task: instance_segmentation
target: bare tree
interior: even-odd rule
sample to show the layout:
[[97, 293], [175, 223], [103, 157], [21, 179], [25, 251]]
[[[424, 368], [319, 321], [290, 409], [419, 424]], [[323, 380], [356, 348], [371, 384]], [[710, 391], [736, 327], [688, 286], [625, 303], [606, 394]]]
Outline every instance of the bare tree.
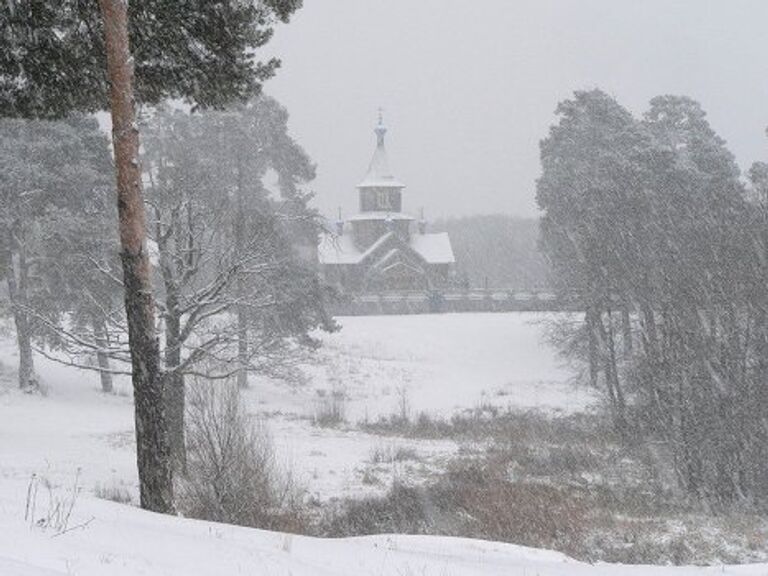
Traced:
[[[149, 114], [145, 122], [146, 148], [144, 159], [153, 224], [151, 232], [158, 251], [159, 307], [165, 330], [163, 355], [173, 454], [183, 468], [185, 455], [184, 432], [185, 375], [193, 374], [222, 379], [234, 376], [242, 386], [249, 371], [285, 372], [308, 331], [317, 325], [331, 326], [323, 307], [323, 295], [313, 267], [299, 258], [295, 249], [302, 237], [300, 225], [314, 248], [317, 240], [317, 223], [298, 187], [314, 175], [305, 153], [285, 134], [287, 114], [273, 101], [262, 96], [249, 106], [223, 112], [192, 114], [161, 108]], [[271, 200], [262, 182], [268, 167], [279, 169], [283, 184], [283, 199]], [[279, 155], [282, 165], [272, 160]]]

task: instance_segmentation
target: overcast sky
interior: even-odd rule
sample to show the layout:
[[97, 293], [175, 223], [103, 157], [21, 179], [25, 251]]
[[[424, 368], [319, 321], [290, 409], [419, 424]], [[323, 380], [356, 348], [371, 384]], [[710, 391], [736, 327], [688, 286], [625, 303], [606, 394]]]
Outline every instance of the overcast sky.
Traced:
[[408, 185], [404, 193], [405, 210], [415, 213], [424, 205], [428, 218], [500, 212], [524, 216], [537, 214], [533, 191], [539, 171], [538, 143], [554, 120], [555, 105], [576, 89], [600, 87], [638, 115], [658, 93], [686, 94], [701, 102], [715, 130], [726, 140], [745, 171], [753, 160], [768, 158], [768, 0], [308, 0], [289, 25], [278, 29], [268, 51], [281, 57], [284, 65], [265, 90], [286, 105], [291, 115], [290, 131], [318, 164], [318, 176], [311, 186], [317, 195], [316, 205], [330, 217], [340, 205], [346, 215], [357, 210], [355, 186], [365, 173], [375, 142], [373, 131], [378, 106], [384, 107], [390, 165], [396, 177]]

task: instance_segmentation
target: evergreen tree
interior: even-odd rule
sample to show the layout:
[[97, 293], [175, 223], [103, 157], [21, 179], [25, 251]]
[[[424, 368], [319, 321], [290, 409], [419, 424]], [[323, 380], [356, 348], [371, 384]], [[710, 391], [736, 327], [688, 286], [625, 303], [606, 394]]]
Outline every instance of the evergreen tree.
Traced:
[[[88, 307], [83, 298], [86, 279], [96, 280], [93, 272], [79, 277], [72, 265], [75, 254], [86, 254], [73, 245], [85, 241], [95, 221], [104, 222], [110, 173], [112, 169], [107, 143], [95, 120], [74, 116], [66, 122], [0, 120], [0, 189], [0, 222], [5, 233], [0, 245], [1, 260], [9, 264], [4, 268], [16, 329], [19, 354], [19, 385], [24, 388], [37, 387], [31, 345], [35, 338], [60, 342], [62, 317], [76, 305], [84, 310]], [[76, 277], [78, 286], [71, 285]]]
[[[682, 487], [693, 496], [720, 503], [746, 498], [768, 498], [765, 481], [768, 476], [765, 421], [768, 414], [768, 397], [764, 384], [768, 362], [768, 299], [765, 292], [766, 215], [761, 205], [749, 207], [733, 156], [708, 123], [699, 104], [687, 97], [667, 96], [655, 98], [640, 123], [606, 95], [595, 91], [576, 95], [558, 107], [562, 119], [542, 144], [542, 172], [537, 191], [540, 206], [546, 211], [542, 226], [542, 244], [552, 261], [558, 285], [578, 299], [587, 312], [583, 335], [589, 355], [593, 385], [601, 376], [615, 421], [627, 440], [648, 437], [666, 444]], [[761, 193], [763, 171], [758, 163], [751, 173], [758, 199]], [[624, 354], [616, 352], [623, 342]]]
[[618, 355], [614, 341], [616, 331], [614, 310], [623, 309], [624, 324], [628, 323], [629, 282], [633, 271], [644, 267], [633, 248], [632, 230], [636, 229], [643, 197], [643, 170], [641, 160], [650, 146], [650, 139], [627, 110], [600, 90], [576, 92], [573, 99], [559, 103], [557, 110], [560, 120], [541, 144], [542, 175], [537, 183], [537, 202], [545, 212], [541, 224], [541, 243], [553, 267], [556, 286], [566, 298], [576, 298], [586, 310], [586, 326], [591, 383], [597, 387], [599, 371], [604, 373], [603, 382], [611, 404], [617, 428], [626, 434], [625, 409], [625, 392], [618, 373]]

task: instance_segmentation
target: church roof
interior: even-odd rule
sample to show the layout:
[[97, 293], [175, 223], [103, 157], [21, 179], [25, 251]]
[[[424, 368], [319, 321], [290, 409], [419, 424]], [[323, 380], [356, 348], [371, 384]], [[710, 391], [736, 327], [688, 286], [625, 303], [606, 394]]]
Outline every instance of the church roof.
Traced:
[[[351, 234], [344, 234], [340, 236], [325, 234], [321, 236], [318, 251], [319, 263], [324, 264], [338, 265], [347, 264], [357, 264], [386, 244], [388, 240], [394, 236], [394, 232], [388, 232], [381, 237], [365, 251], [358, 250], [353, 241]], [[413, 234], [406, 246], [415, 252], [426, 262], [430, 264], [453, 264], [455, 260], [448, 233], [435, 233]]]
[[362, 182], [358, 184], [358, 188], [374, 187], [387, 188], [403, 188], [406, 186], [395, 179], [389, 167], [388, 159], [384, 142], [384, 137], [387, 131], [383, 123], [382, 117], [380, 112], [379, 117], [379, 121], [374, 131], [377, 137], [377, 145], [369, 165], [368, 170]]
[[424, 258], [427, 262], [435, 264], [447, 264], [454, 263], [455, 259], [449, 236], [447, 232], [435, 233], [416, 234], [412, 235], [410, 244], [412, 248]]
[[321, 264], [334, 264], [338, 265], [347, 264], [358, 264], [362, 257], [361, 253], [355, 246], [351, 235], [347, 233], [340, 236], [329, 234], [321, 234], [320, 241], [318, 247], [318, 259]]

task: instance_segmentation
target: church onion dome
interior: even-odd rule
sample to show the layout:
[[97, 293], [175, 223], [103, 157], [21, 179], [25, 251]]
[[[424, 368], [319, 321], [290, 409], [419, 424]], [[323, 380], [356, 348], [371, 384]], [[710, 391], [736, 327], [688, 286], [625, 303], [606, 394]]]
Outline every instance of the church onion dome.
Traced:
[[387, 130], [383, 124], [383, 118], [380, 110], [378, 124], [374, 131], [377, 137], [377, 145], [372, 158], [367, 172], [363, 180], [357, 187], [360, 188], [403, 188], [406, 186], [395, 179], [390, 170], [386, 151], [384, 143], [384, 138]]

